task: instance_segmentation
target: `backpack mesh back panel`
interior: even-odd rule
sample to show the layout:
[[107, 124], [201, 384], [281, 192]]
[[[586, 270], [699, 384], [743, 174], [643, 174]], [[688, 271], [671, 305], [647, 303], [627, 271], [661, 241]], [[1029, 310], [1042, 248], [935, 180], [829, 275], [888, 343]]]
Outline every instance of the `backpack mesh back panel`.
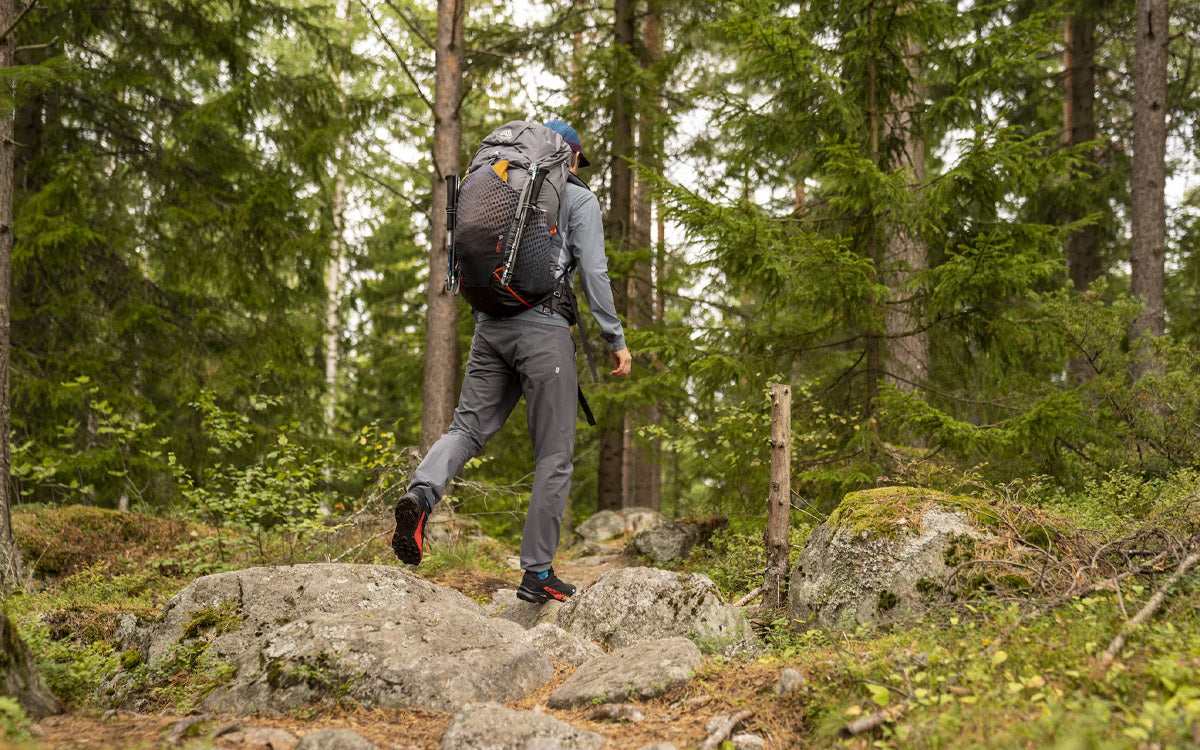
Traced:
[[516, 257], [511, 280], [507, 287], [501, 284], [500, 277], [504, 269], [503, 236], [516, 209], [518, 194], [491, 167], [477, 169], [462, 182], [459, 195], [459, 228], [455, 237], [455, 251], [461, 267], [461, 289], [463, 297], [476, 309], [496, 317], [507, 317], [543, 302], [553, 291], [555, 283], [553, 268], [557, 256], [544, 213], [536, 208], [531, 210]]

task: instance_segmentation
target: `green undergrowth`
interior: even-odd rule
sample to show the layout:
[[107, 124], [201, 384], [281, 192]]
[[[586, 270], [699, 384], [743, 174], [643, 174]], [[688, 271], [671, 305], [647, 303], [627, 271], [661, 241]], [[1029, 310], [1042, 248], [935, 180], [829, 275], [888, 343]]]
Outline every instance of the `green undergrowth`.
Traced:
[[[1136, 631], [1107, 671], [1098, 659], [1124, 622], [1115, 593], [1108, 593], [1070, 602], [1034, 619], [1024, 621], [1018, 608], [989, 605], [929, 618], [925, 622], [878, 631], [792, 633], [782, 621], [769, 634], [768, 663], [797, 669], [806, 676], [804, 689], [792, 696], [777, 699], [780, 709], [802, 713], [808, 740], [816, 746], [967, 748], [1013, 748], [1034, 747], [1097, 748], [1197, 747], [1200, 730], [1200, 576], [1191, 576], [1150, 623]], [[839, 735], [850, 721], [885, 710], [896, 712], [881, 728], [852, 740]], [[1133, 584], [1124, 591], [1124, 607], [1133, 612], [1154, 592]]]
[[509, 549], [500, 543], [486, 537], [482, 539], [439, 545], [429, 545], [427, 554], [421, 560], [419, 573], [431, 576], [440, 574], [452, 569], [470, 572], [488, 573], [499, 576], [511, 572], [505, 558], [511, 553]]

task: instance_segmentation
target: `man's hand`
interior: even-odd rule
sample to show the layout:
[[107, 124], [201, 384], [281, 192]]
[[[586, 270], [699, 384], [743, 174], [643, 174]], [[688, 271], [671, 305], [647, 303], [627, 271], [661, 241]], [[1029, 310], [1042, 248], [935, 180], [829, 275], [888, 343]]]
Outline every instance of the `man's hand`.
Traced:
[[632, 364], [632, 357], [627, 347], [620, 350], [612, 352], [616, 368], [609, 372], [611, 376], [622, 377], [627, 375], [631, 372]]

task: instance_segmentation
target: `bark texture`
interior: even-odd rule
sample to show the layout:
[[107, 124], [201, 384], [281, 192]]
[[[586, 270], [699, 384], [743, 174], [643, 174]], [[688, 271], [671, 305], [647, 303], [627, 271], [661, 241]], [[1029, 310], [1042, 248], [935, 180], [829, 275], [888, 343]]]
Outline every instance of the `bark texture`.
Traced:
[[[629, 300], [628, 314], [631, 327], [641, 329], [658, 323], [654, 291], [653, 206], [648, 183], [639, 179], [635, 188], [632, 231], [634, 247], [641, 257], [628, 284]], [[631, 439], [628, 463], [628, 489], [624, 499], [625, 505], [658, 509], [661, 504], [661, 441], [641, 439], [635, 435], [639, 428], [661, 424], [661, 414], [653, 403], [644, 403], [629, 411], [627, 426]], [[657, 169], [661, 168], [661, 148], [658, 130], [661, 115], [658, 91], [645, 94], [650, 106], [642, 108], [638, 126], [638, 150], [641, 162]], [[657, 2], [650, 1], [642, 27], [643, 51], [642, 67], [647, 80], [654, 80], [654, 67], [662, 57], [661, 21]], [[636, 364], [642, 375], [652, 372], [657, 363], [652, 355], [638, 355]]]
[[[1064, 37], [1064, 96], [1063, 111], [1065, 144], [1069, 147], [1092, 141], [1096, 136], [1094, 107], [1095, 95], [1095, 61], [1096, 47], [1095, 34], [1096, 22], [1085, 3], [1078, 3], [1074, 13], [1066, 19]], [[1099, 230], [1094, 226], [1089, 226], [1070, 236], [1066, 250], [1066, 257], [1071, 280], [1078, 291], [1085, 291], [1101, 274], [1101, 263], [1099, 246]], [[1082, 219], [1089, 208], [1072, 191], [1066, 209], [1066, 221], [1071, 222]]]
[[776, 384], [771, 387], [770, 489], [768, 499], [768, 519], [764, 534], [767, 560], [763, 588], [763, 608], [767, 610], [778, 609], [784, 605], [787, 596], [785, 590], [789, 559], [791, 413], [791, 391], [789, 386]]
[[33, 657], [4, 612], [0, 609], [0, 695], [14, 697], [29, 716], [36, 719], [63, 712], [63, 708], [60, 702], [44, 685], [36, 669]]
[[[0, 592], [9, 590], [19, 578], [21, 571], [21, 562], [14, 538], [11, 520], [11, 509], [14, 493], [10, 476], [10, 431], [11, 423], [10, 390], [11, 295], [11, 266], [14, 240], [13, 227], [14, 167], [14, 111], [0, 111]], [[0, 68], [12, 68], [14, 45], [12, 33], [0, 41]], [[14, 0], [0, 0], [0, 27], [7, 28], [14, 17]]]
[[[636, 24], [631, 0], [616, 0], [614, 7], [614, 42], [618, 53], [613, 98], [613, 131], [610, 202], [605, 234], [618, 252], [624, 252], [630, 247], [633, 210], [633, 173], [624, 159], [634, 155], [634, 101], [628, 90], [629, 62], [633, 57]], [[601, 431], [597, 489], [599, 509], [616, 509], [624, 506], [625, 486], [625, 459], [626, 433], [624, 408], [611, 405], [599, 419]], [[625, 279], [614, 274], [614, 303], [619, 314], [627, 316], [629, 303]]]
[[[903, 391], [913, 392], [929, 379], [929, 336], [923, 328], [920, 290], [913, 278], [928, 268], [928, 248], [907, 220], [892, 221], [886, 231], [886, 250], [884, 259], [885, 279], [891, 295], [885, 318], [888, 341], [888, 382]], [[918, 60], [921, 50], [916, 41], [909, 41], [905, 63], [910, 83], [907, 90], [892, 96], [892, 113], [884, 120], [885, 140], [889, 145], [891, 166], [906, 171], [906, 182], [915, 194], [925, 179], [925, 145], [919, 111], [923, 101], [923, 92], [919, 80]]]
[[466, 0], [437, 0], [437, 35], [435, 43], [434, 164], [430, 226], [430, 275], [427, 292], [427, 312], [425, 338], [424, 397], [422, 413], [421, 452], [425, 452], [449, 426], [456, 400], [458, 373], [457, 338], [457, 298], [445, 289], [444, 279], [447, 257], [445, 212], [448, 197], [445, 176], [459, 172], [461, 164], [462, 136], [461, 107], [463, 92], [463, 24]]
[[[1132, 244], [1131, 248], [1132, 292], [1143, 301], [1143, 308], [1131, 326], [1130, 339], [1136, 341], [1144, 336], [1155, 337], [1162, 335], [1165, 325], [1165, 169], [1168, 13], [1168, 0], [1138, 0], [1135, 72], [1134, 127], [1132, 177]], [[1139, 377], [1154, 368], [1145, 355], [1135, 368], [1134, 377]], [[1149, 350], [1143, 345], [1143, 355]]]

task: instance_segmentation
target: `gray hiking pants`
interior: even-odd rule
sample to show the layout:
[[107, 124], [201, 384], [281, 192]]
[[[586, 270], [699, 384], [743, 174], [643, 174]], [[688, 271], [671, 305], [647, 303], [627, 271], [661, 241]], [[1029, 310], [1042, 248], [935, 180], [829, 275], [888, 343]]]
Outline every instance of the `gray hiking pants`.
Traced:
[[478, 322], [474, 335], [458, 404], [448, 431], [433, 445], [414, 473], [408, 489], [421, 495], [432, 507], [440, 500], [447, 485], [503, 425], [523, 394], [526, 400], [527, 423], [536, 462], [534, 480], [521, 542], [520, 561], [523, 569], [538, 572], [549, 569], [558, 546], [561, 520], [565, 508], [573, 467], [577, 396], [574, 341], [568, 328], [507, 320]]

